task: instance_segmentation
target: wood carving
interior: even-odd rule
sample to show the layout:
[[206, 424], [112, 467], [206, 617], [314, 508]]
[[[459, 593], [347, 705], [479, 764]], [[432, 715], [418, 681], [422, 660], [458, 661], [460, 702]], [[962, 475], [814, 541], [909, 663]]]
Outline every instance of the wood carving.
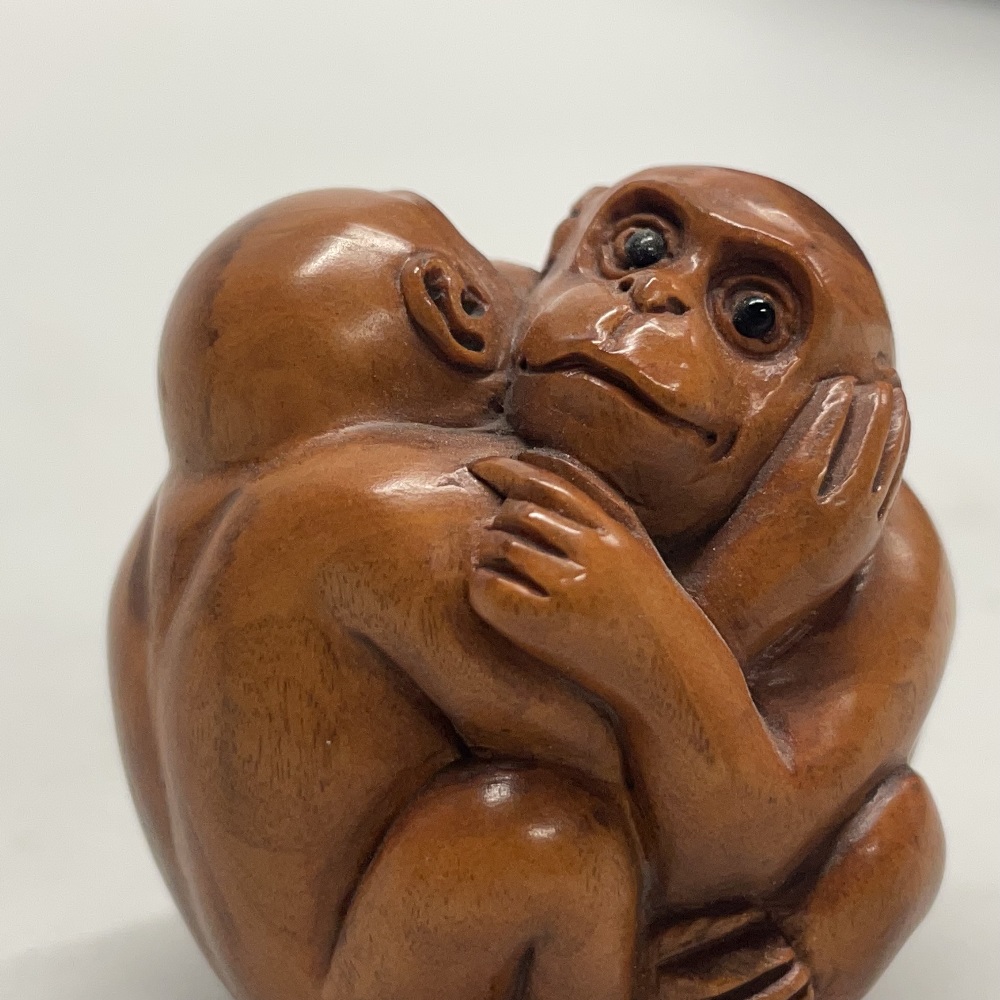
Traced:
[[910, 432], [886, 311], [867, 260], [842, 226], [802, 194], [769, 179], [718, 168], [659, 168], [587, 193], [558, 228], [543, 272], [487, 261], [429, 203], [412, 195], [330, 190], [288, 198], [256, 212], [219, 237], [185, 277], [165, 325], [159, 383], [171, 468], [126, 556], [112, 597], [110, 665], [122, 750], [139, 814], [164, 877], [205, 954], [238, 1000], [646, 1000], [852, 1000], [864, 994], [929, 907], [941, 877], [944, 841], [932, 798], [907, 761], [946, 660], [954, 609], [947, 565], [931, 523], [901, 477]]

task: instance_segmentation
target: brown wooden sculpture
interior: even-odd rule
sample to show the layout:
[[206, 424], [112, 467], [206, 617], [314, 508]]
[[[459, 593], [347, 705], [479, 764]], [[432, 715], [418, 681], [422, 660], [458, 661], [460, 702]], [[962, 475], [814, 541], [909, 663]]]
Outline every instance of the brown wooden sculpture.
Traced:
[[111, 606], [110, 659], [122, 748], [139, 812], [163, 874], [207, 957], [239, 1000], [669, 1000], [849, 1000], [863, 995], [928, 908], [940, 878], [944, 844], [934, 802], [906, 762], [945, 663], [953, 613], [948, 569], [929, 518], [900, 479], [910, 428], [882, 297], [862, 252], [839, 224], [806, 197], [772, 180], [716, 168], [655, 169], [587, 194], [557, 231], [544, 272], [488, 262], [429, 204], [411, 195], [328, 190], [263, 208], [222, 235], [188, 273], [166, 323], [161, 359], [161, 396], [172, 467], [123, 564]]

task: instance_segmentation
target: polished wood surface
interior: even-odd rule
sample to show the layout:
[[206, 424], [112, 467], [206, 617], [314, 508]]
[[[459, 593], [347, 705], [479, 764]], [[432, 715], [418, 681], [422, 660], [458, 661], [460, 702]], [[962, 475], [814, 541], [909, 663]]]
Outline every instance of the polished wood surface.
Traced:
[[864, 994], [929, 907], [941, 877], [944, 841], [933, 800], [907, 762], [945, 663], [954, 613], [948, 568], [931, 522], [901, 477], [910, 431], [887, 314], [870, 267], [854, 241], [820, 206], [780, 183], [733, 170], [655, 168], [584, 195], [558, 228], [543, 272], [488, 261], [430, 204], [414, 195], [332, 190], [296, 196], [263, 208], [226, 231], [190, 269], [167, 316], [159, 388], [172, 466], [123, 562], [110, 608], [111, 674], [122, 750], [139, 814], [165, 879], [207, 957], [238, 1000], [472, 1000], [476, 998], [853, 1000]]

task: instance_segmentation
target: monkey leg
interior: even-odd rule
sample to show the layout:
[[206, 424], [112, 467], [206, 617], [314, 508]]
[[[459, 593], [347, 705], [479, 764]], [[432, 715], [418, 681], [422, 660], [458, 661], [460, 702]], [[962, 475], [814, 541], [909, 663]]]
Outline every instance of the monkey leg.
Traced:
[[323, 992], [324, 1000], [496, 1000], [529, 996], [534, 1000], [627, 1000], [631, 998], [640, 878], [632, 842], [614, 808], [550, 770], [485, 767], [443, 775], [395, 822], [358, 887], [344, 921]]
[[831, 854], [801, 906], [782, 926], [798, 953], [811, 969], [816, 1000], [856, 1000], [867, 992], [929, 908], [939, 886], [943, 868], [944, 840], [939, 815], [923, 780], [907, 767], [887, 779], [841, 832]]
[[776, 904], [770, 913], [758, 907], [701, 915], [671, 924], [651, 935], [649, 960], [657, 970], [657, 995], [665, 1000], [713, 1000], [738, 996], [743, 1000], [860, 1000], [928, 909], [940, 880], [944, 841], [935, 807], [921, 779], [906, 767], [885, 781], [838, 835], [817, 873], [789, 888], [793, 897]]

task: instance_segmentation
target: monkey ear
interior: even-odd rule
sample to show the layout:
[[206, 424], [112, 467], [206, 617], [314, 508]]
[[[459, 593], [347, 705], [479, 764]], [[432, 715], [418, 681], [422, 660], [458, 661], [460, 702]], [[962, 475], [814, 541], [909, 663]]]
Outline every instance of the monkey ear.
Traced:
[[400, 290], [412, 323], [434, 350], [447, 362], [455, 366], [480, 373], [492, 372], [498, 367], [505, 330], [499, 329], [496, 311], [483, 292], [469, 283], [454, 261], [438, 253], [418, 253], [408, 258], [403, 265], [400, 277]]
[[550, 270], [556, 259], [568, 242], [571, 235], [576, 227], [578, 218], [589, 201], [609, 190], [606, 186], [595, 186], [589, 190], [574, 203], [568, 215], [557, 227], [553, 234], [547, 259], [542, 271], [542, 276]]

